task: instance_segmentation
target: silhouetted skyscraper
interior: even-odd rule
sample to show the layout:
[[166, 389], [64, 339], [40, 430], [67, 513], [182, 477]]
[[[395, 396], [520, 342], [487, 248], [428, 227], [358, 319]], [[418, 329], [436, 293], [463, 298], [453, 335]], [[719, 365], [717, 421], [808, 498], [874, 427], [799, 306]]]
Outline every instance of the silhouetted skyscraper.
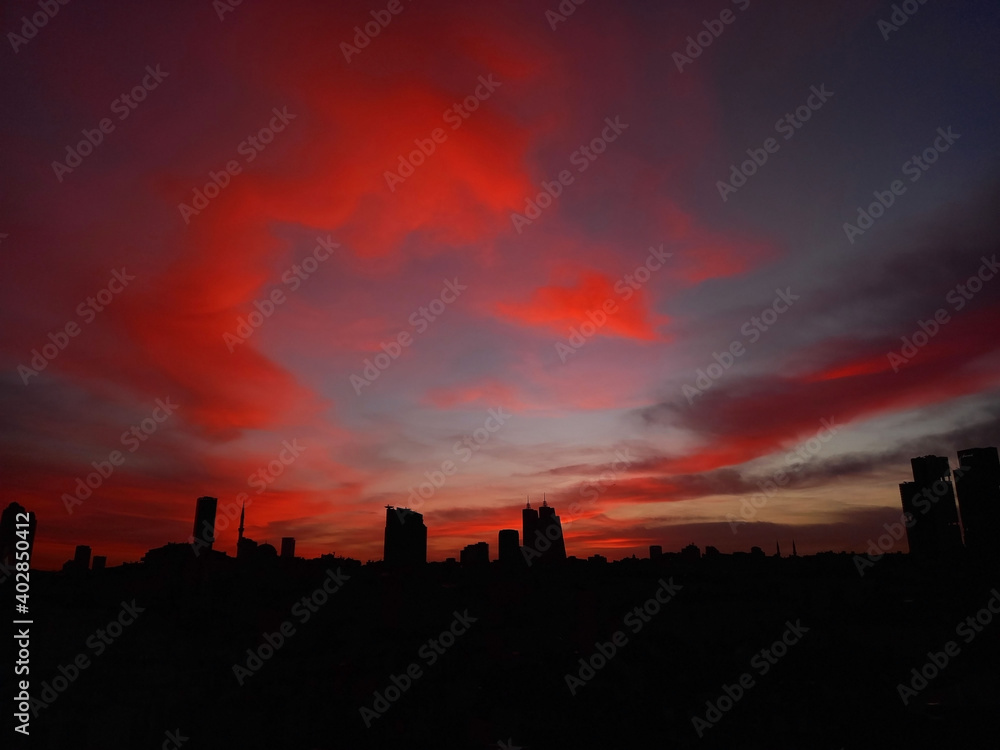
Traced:
[[386, 520], [383, 557], [385, 564], [393, 566], [418, 566], [426, 563], [427, 531], [422, 515], [407, 508], [396, 508], [392, 506], [386, 506]]
[[92, 562], [92, 571], [104, 570], [106, 566], [106, 556], [94, 556]]
[[217, 498], [204, 496], [197, 499], [193, 535], [195, 547], [207, 546], [210, 550], [215, 540], [214, 534], [217, 505]]
[[961, 548], [962, 544], [954, 492], [948, 458], [931, 455], [910, 459], [914, 481], [899, 484], [903, 511], [913, 517], [907, 532], [910, 553], [921, 557], [931, 557], [952, 552]]
[[282, 559], [292, 559], [295, 555], [295, 539], [292, 537], [283, 537], [281, 540], [281, 551], [280, 555]]
[[488, 567], [489, 563], [489, 547], [487, 542], [480, 542], [468, 545], [461, 551], [460, 558], [461, 564], [465, 567]]
[[959, 466], [955, 473], [955, 485], [958, 496], [965, 547], [976, 553], [997, 553], [1000, 549], [1000, 455], [995, 447], [965, 449], [958, 452]]
[[526, 546], [532, 543], [528, 540], [534, 540], [539, 518], [537, 510], [531, 508], [530, 503], [530, 498], [528, 498], [525, 508], [522, 509], [522, 541]]
[[649, 556], [651, 560], [655, 560], [662, 557], [662, 545], [650, 545], [649, 550]]
[[549, 505], [543, 499], [543, 505], [536, 511], [528, 507], [522, 510], [522, 517], [525, 529], [522, 554], [526, 561], [530, 564], [536, 561], [547, 562], [566, 560], [565, 544], [560, 519], [555, 513], [555, 509]]
[[504, 529], [499, 531], [498, 536], [498, 548], [499, 560], [501, 564], [506, 566], [519, 565], [522, 561], [520, 551], [519, 532], [515, 529]]
[[91, 549], [90, 546], [84, 545], [78, 545], [76, 548], [73, 563], [79, 568], [83, 570], [88, 570], [90, 566]]

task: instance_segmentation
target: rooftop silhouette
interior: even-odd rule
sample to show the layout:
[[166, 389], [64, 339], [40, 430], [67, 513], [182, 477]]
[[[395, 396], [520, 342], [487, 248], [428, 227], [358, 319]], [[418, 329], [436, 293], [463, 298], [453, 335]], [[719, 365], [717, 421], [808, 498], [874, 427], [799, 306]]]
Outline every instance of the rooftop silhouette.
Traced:
[[[409, 508], [385, 506], [385, 560], [366, 563], [330, 554], [309, 560], [295, 556], [294, 538], [282, 537], [281, 552], [245, 537], [246, 507], [241, 507], [235, 556], [215, 545], [215, 498], [196, 499], [194, 532], [188, 542], [172, 542], [148, 551], [141, 562], [109, 567], [84, 544], [60, 572], [33, 571], [32, 616], [69, 641], [66, 649], [41, 653], [31, 715], [36, 738], [59, 745], [72, 735], [107, 748], [146, 746], [172, 724], [214, 746], [272, 746], [282, 738], [310, 748], [382, 747], [404, 727], [411, 744], [440, 743], [442, 725], [459, 738], [442, 746], [477, 746], [515, 733], [524, 746], [596, 746], [651, 736], [689, 742], [710, 727], [710, 741], [729, 747], [755, 728], [761, 715], [809, 719], [788, 734], [800, 746], [840, 745], [972, 741], [991, 721], [957, 685], [985, 685], [1000, 657], [1000, 640], [983, 638], [975, 643], [977, 657], [953, 662], [944, 678], [911, 677], [928, 651], [939, 647], [942, 624], [971, 639], [1000, 608], [1000, 572], [991, 510], [1000, 500], [995, 448], [961, 450], [955, 475], [964, 512], [957, 518], [949, 461], [936, 455], [912, 459], [913, 481], [900, 484], [910, 555], [900, 548], [799, 556], [794, 538], [788, 556], [759, 548], [723, 555], [715, 547], [650, 545], [648, 558], [568, 555], [560, 518], [549, 502], [522, 508], [523, 539], [516, 529], [498, 529], [496, 560], [487, 541], [468, 544], [456, 560], [428, 562], [425, 517]], [[293, 697], [304, 710], [293, 720], [222, 730], [225, 725], [267, 705]], [[77, 685], [56, 680], [67, 668], [60, 660], [78, 648], [101, 669], [88, 669]], [[4, 550], [17, 547], [16, 519], [26, 530], [28, 511], [12, 503], [0, 524]], [[760, 691], [745, 708], [725, 708], [715, 697], [735, 683]], [[144, 718], [108, 730], [101, 710], [105, 695], [117, 701], [115, 711]], [[824, 701], [803, 701], [796, 686], [808, 684], [817, 674], [830, 686]], [[614, 708], [612, 724], [589, 724], [591, 700]], [[80, 629], [96, 609], [100, 637], [89, 639]], [[147, 669], [160, 676], [151, 688], [135, 691]], [[488, 717], [478, 721], [455, 720], [455, 701], [461, 715]], [[177, 699], [201, 684], [196, 702]], [[523, 706], [547, 705], [544, 719]], [[873, 653], [879, 653], [879, 677], [872, 674]], [[783, 643], [787, 658], [766, 650]]]

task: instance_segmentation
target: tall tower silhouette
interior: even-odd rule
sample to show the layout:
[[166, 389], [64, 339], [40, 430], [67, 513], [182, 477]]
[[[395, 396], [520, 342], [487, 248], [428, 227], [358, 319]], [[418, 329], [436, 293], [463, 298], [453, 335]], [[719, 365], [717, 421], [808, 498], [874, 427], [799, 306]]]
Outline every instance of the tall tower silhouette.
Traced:
[[248, 560], [255, 557], [258, 549], [258, 543], [244, 536], [245, 503], [241, 506], [240, 524], [238, 529], [237, 552], [237, 559]]
[[[535, 537], [539, 539], [544, 538], [552, 543], [542, 552], [542, 560], [548, 562], [566, 559], [565, 543], [560, 519], [554, 508], [548, 505], [543, 494], [543, 504], [538, 510], [538, 519]], [[539, 548], [545, 545], [538, 544]]]
[[194, 545], [199, 546], [206, 546], [211, 550], [215, 540], [214, 534], [217, 505], [217, 498], [204, 496], [197, 499], [193, 533]]
[[910, 459], [914, 481], [899, 484], [903, 511], [912, 517], [912, 523], [906, 530], [911, 555], [924, 557], [933, 557], [952, 552], [962, 547], [954, 489], [952, 485], [950, 465], [946, 457], [930, 455]]
[[526, 505], [522, 512], [522, 544], [529, 546], [535, 543], [536, 539], [536, 532], [538, 528], [539, 515], [537, 510], [531, 508], [530, 503], [530, 497], [528, 497]]
[[521, 557], [518, 532], [516, 529], [503, 529], [498, 532], [498, 558], [501, 564], [505, 566], [515, 566], [520, 565], [523, 561]]
[[402, 567], [422, 565], [426, 563], [427, 531], [422, 515], [407, 508], [396, 508], [387, 504], [383, 559], [387, 565]]
[[996, 554], [1000, 549], [1000, 456], [996, 447], [964, 449], [958, 452], [959, 468], [955, 473], [955, 483], [961, 515], [961, 521], [965, 544], [969, 550], [978, 554]]

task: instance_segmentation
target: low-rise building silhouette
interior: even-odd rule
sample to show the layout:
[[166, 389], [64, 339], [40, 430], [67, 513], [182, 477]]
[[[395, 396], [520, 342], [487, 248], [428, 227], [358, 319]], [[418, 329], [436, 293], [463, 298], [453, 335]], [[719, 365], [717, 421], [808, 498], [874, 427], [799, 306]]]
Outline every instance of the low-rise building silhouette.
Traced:
[[680, 554], [682, 559], [696, 561], [701, 558], [701, 552], [698, 546], [692, 543], [682, 549]]

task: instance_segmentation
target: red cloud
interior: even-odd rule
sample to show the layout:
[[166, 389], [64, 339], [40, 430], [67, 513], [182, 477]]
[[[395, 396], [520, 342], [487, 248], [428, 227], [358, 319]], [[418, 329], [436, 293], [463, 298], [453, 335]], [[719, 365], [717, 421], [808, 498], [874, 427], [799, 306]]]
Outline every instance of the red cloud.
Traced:
[[435, 406], [445, 409], [472, 404], [485, 407], [501, 405], [519, 411], [525, 406], [516, 393], [513, 387], [496, 380], [489, 379], [475, 384], [436, 388], [429, 391], [426, 395], [426, 399]]
[[[778, 451], [814, 434], [821, 426], [821, 419], [830, 418], [841, 424], [887, 412], [922, 407], [995, 387], [1000, 381], [997, 371], [985, 360], [993, 350], [992, 341], [983, 340], [983, 330], [995, 330], [1000, 323], [1000, 304], [958, 315], [894, 373], [887, 357], [892, 346], [898, 355], [900, 342], [890, 342], [881, 354], [868, 353], [841, 363], [831, 363], [817, 372], [781, 379], [775, 378], [732, 385], [718, 392], [719, 385], [696, 399], [690, 409], [682, 412], [682, 420], [712, 441], [687, 456], [665, 458], [658, 469], [670, 473], [685, 473], [735, 465]], [[879, 344], [866, 344], [871, 351]]]
[[[528, 302], [522, 304], [498, 303], [495, 308], [501, 316], [533, 326], [542, 326], [564, 334], [569, 326], [578, 326], [588, 320], [598, 326], [598, 334], [613, 335], [644, 341], [664, 340], [656, 329], [667, 322], [666, 317], [649, 315], [643, 289], [634, 290], [596, 271], [582, 272], [578, 285], [572, 286], [545, 286], [536, 289]], [[624, 299], [628, 292], [633, 292], [628, 300]]]

